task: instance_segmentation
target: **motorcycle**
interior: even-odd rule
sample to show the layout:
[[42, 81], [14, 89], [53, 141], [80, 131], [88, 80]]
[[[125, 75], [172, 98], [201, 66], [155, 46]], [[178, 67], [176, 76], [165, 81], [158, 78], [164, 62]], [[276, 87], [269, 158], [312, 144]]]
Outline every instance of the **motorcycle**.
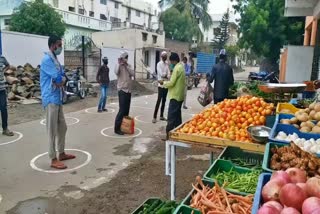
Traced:
[[78, 96], [81, 98], [79, 99], [84, 99], [86, 95], [86, 92], [84, 87], [84, 83], [81, 81], [80, 68], [75, 69], [77, 70], [73, 70], [68, 72], [67, 71], [65, 76], [66, 78], [66, 82], [64, 87], [63, 102], [64, 104], [68, 101], [69, 97], [74, 96]]
[[258, 81], [274, 83], [279, 83], [279, 80], [277, 76], [276, 72], [271, 72], [261, 71], [259, 72], [250, 72], [248, 78], [249, 81]]
[[199, 85], [201, 77], [201, 74], [197, 73], [192, 74], [195, 76], [193, 76], [194, 80], [194, 85], [197, 89], [198, 84]]

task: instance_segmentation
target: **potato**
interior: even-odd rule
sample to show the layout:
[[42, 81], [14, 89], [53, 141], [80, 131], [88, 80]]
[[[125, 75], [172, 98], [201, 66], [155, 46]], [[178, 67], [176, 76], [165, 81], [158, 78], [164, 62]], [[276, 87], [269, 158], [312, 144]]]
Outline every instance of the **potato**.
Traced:
[[302, 122], [300, 125], [300, 127], [309, 127], [306, 122]]
[[302, 127], [300, 130], [301, 132], [305, 132], [309, 133], [311, 130], [309, 127], [305, 126], [306, 127]]
[[317, 103], [314, 102], [309, 105], [309, 109], [314, 110], [315, 104]]
[[320, 120], [316, 125], [320, 127]]
[[300, 113], [302, 114], [298, 114], [298, 116], [296, 116], [299, 121], [304, 122], [308, 121], [309, 117], [310, 116], [306, 113]]
[[314, 110], [312, 110], [309, 114], [309, 118], [315, 119], [314, 118], [314, 117], [317, 112]]
[[312, 111], [308, 108], [307, 108], [303, 110], [305, 111], [303, 112], [306, 112], [308, 114]]
[[314, 109], [316, 112], [320, 112], [320, 103], [316, 103]]
[[298, 129], [300, 129], [300, 126], [296, 124], [293, 124], [294, 127]]
[[295, 117], [294, 117], [290, 119], [290, 123], [293, 124], [294, 124], [298, 123], [298, 119]]
[[315, 124], [313, 122], [309, 121], [307, 121], [306, 123], [306, 127], [307, 126], [312, 129], [314, 126], [315, 128]]
[[281, 119], [280, 122], [282, 124], [291, 124], [290, 120], [288, 119]]
[[318, 126], [314, 126], [312, 129], [311, 133], [320, 133], [320, 127]]
[[314, 117], [315, 120], [320, 121], [320, 112], [317, 112]]

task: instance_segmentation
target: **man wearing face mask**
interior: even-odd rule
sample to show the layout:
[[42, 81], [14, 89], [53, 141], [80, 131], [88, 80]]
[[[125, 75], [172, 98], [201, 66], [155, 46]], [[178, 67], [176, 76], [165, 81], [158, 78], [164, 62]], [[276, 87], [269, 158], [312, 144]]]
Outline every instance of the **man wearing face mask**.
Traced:
[[104, 111], [104, 112], [108, 112], [107, 111], [106, 107], [105, 109], [107, 97], [107, 93], [110, 80], [109, 79], [109, 75], [108, 58], [106, 57], [102, 58], [103, 64], [99, 69], [96, 79], [99, 84], [100, 84], [101, 92], [100, 100], [98, 106], [98, 112], [100, 113]]
[[174, 67], [172, 74], [172, 75], [169, 81], [163, 81], [161, 80], [158, 82], [166, 88], [168, 88], [169, 98], [170, 100], [168, 114], [168, 120], [166, 129], [167, 137], [168, 139], [169, 133], [170, 131], [179, 126], [182, 122], [182, 117], [181, 108], [184, 100], [185, 84], [186, 86], [185, 79], [185, 71], [184, 67], [182, 63], [180, 63], [179, 55], [175, 53], [171, 53], [170, 58], [169, 58], [171, 63]]
[[[164, 88], [163, 85], [159, 84], [158, 87], [158, 97], [157, 102], [155, 108], [154, 114], [152, 122], [155, 123], [157, 122], [157, 116], [160, 104], [162, 102], [161, 106], [160, 115], [160, 120], [165, 121], [166, 121], [166, 118], [164, 116], [164, 112], [167, 94], [168, 93], [168, 89]], [[167, 60], [167, 54], [164, 50], [161, 54], [161, 60], [157, 65], [157, 79], [160, 80], [168, 80], [169, 74], [169, 66], [166, 60]]]
[[[49, 138], [49, 157], [51, 160], [51, 167], [57, 169], [66, 169], [67, 167], [62, 161], [76, 158], [75, 156], [70, 154], [65, 154], [65, 139], [67, 128], [62, 106], [63, 87], [66, 80], [64, 72], [62, 66], [58, 60], [57, 56], [61, 54], [62, 50], [62, 38], [55, 36], [50, 36], [48, 40], [49, 51], [45, 55], [42, 60], [40, 68], [40, 80], [41, 90], [42, 104], [46, 111], [46, 121], [47, 131]], [[56, 146], [55, 141], [57, 137], [58, 155], [56, 153]]]
[[121, 131], [121, 127], [122, 121], [124, 117], [129, 115], [131, 100], [132, 83], [132, 79], [134, 76], [134, 71], [128, 63], [128, 54], [127, 52], [123, 52], [118, 60], [118, 64], [115, 69], [115, 73], [117, 76], [117, 85], [119, 100], [119, 111], [116, 117], [115, 122], [114, 132], [119, 135], [123, 135], [125, 134]]

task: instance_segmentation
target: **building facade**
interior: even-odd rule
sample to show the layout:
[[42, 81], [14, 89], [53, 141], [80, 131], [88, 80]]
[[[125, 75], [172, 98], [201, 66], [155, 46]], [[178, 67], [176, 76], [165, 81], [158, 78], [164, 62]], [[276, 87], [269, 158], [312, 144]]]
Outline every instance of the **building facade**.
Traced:
[[[75, 49], [81, 41], [81, 36], [86, 36], [91, 38], [92, 33], [102, 31], [107, 31], [122, 27], [122, 23], [130, 24], [131, 25], [142, 28], [151, 28], [155, 29], [159, 28], [157, 15], [155, 10], [153, 10], [151, 4], [140, 0], [44, 0], [44, 2], [52, 6], [56, 11], [62, 15], [64, 21], [67, 25], [67, 30], [64, 38], [65, 42], [65, 49]], [[19, 6], [24, 0], [0, 0], [1, 9], [0, 10], [0, 23], [1, 29], [9, 29], [10, 21], [10, 17], [13, 13], [13, 9]]]

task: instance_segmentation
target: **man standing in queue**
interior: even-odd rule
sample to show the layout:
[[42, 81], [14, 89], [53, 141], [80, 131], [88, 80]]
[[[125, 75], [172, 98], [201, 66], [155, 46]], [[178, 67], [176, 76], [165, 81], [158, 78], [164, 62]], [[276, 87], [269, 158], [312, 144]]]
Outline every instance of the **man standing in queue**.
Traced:
[[132, 79], [134, 76], [134, 71], [128, 63], [128, 52], [123, 52], [118, 60], [118, 64], [115, 69], [115, 73], [117, 77], [117, 85], [119, 100], [119, 111], [116, 117], [115, 122], [114, 132], [119, 135], [123, 135], [125, 134], [121, 131], [121, 127], [122, 121], [124, 117], [129, 115], [131, 100], [132, 83]]
[[[65, 154], [65, 138], [67, 130], [67, 127], [63, 111], [62, 102], [63, 91], [63, 87], [66, 81], [64, 72], [62, 66], [58, 60], [57, 56], [61, 54], [62, 50], [62, 39], [57, 36], [50, 36], [48, 40], [49, 52], [47, 52], [43, 58], [41, 63], [40, 80], [41, 90], [42, 104], [46, 111], [46, 121], [47, 131], [49, 138], [49, 157], [51, 160], [51, 167], [58, 169], [66, 169], [67, 167], [62, 161], [73, 159], [76, 157], [70, 154]], [[58, 158], [56, 152], [56, 146], [55, 141], [57, 137]]]
[[[158, 87], [158, 96], [154, 112], [152, 123], [156, 123], [157, 121], [157, 116], [160, 105], [161, 103], [160, 116], [160, 120], [165, 121], [166, 121], [166, 118], [164, 116], [164, 112], [166, 101], [168, 90], [168, 89], [163, 87], [163, 85], [159, 84]], [[157, 79], [160, 80], [168, 80], [169, 74], [170, 76], [169, 66], [167, 62], [167, 52], [163, 51], [161, 54], [161, 61], [158, 62], [157, 67]]]
[[233, 69], [226, 63], [227, 57], [226, 52], [223, 48], [220, 52], [219, 58], [219, 62], [215, 65], [213, 67], [211, 73], [207, 75], [208, 79], [208, 82], [211, 83], [214, 81], [214, 104], [216, 104], [222, 101], [228, 97], [229, 89], [234, 83]]
[[170, 100], [168, 114], [168, 120], [166, 129], [167, 137], [168, 139], [169, 133], [170, 131], [179, 126], [182, 122], [182, 117], [181, 108], [184, 100], [185, 84], [185, 73], [184, 66], [180, 62], [179, 55], [175, 53], [171, 53], [169, 60], [174, 67], [170, 80], [165, 82], [160, 80], [159, 83], [164, 85], [165, 88], [168, 88], [169, 98]]
[[98, 105], [98, 113], [105, 112], [107, 112], [107, 109], [105, 108], [107, 99], [108, 87], [110, 82], [109, 75], [108, 58], [106, 57], [102, 58], [103, 64], [99, 69], [96, 77], [96, 81], [100, 84], [101, 93], [100, 98]]

